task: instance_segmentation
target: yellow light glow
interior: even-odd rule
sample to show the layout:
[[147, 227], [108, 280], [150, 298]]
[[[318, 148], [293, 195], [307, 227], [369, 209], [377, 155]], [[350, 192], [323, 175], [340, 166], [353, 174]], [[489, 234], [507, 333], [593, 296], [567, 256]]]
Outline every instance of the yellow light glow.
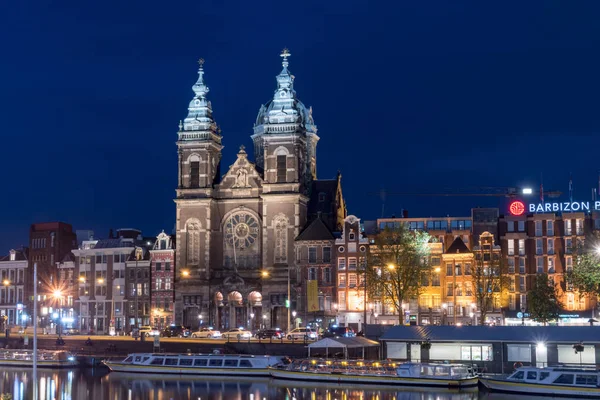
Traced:
[[187, 277], [191, 274], [190, 273], [188, 270], [183, 270], [182, 272], [182, 276]]
[[269, 276], [269, 272], [267, 271], [262, 271], [261, 273], [262, 277], [267, 277]]
[[438, 273], [442, 270], [441, 269], [440, 267], [436, 267], [434, 271], [437, 273]]
[[62, 296], [62, 292], [59, 290], [55, 290], [53, 293], [54, 297], [57, 298], [61, 297]]
[[80, 275], [79, 280], [80, 282], [85, 283], [85, 277], [81, 276]]
[[8, 280], [4, 280], [3, 283], [4, 286], [8, 286], [10, 285], [10, 281]]
[[98, 281], [98, 283], [102, 284], [103, 282], [104, 284], [104, 279], [103, 278], [99, 278]]
[[393, 270], [395, 269], [395, 265], [391, 264], [390, 263], [387, 267], [389, 268], [387, 269]]

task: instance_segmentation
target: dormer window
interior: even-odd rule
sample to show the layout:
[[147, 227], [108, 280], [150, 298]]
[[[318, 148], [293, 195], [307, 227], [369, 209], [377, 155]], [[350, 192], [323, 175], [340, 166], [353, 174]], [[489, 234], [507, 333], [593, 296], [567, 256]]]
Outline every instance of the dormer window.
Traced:
[[137, 261], [142, 260], [142, 249], [140, 248], [136, 248], [135, 254], [136, 258]]
[[16, 259], [16, 253], [15, 251], [11, 251], [10, 254], [10, 261], [15, 261]]
[[352, 230], [349, 234], [349, 240], [353, 241], [354, 239], [355, 241], [355, 234]]

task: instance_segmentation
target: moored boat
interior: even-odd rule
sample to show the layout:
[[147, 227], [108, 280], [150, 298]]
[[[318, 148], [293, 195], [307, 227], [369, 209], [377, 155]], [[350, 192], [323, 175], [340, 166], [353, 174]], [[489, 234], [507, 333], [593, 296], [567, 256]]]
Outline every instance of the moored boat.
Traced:
[[519, 394], [536, 395], [575, 398], [600, 398], [600, 372], [592, 368], [558, 367], [548, 367], [544, 368], [534, 367], [521, 367], [507, 377], [502, 379], [490, 378], [480, 378], [481, 383], [489, 390], [493, 392], [499, 392]]
[[270, 368], [282, 363], [283, 358], [275, 356], [235, 355], [213, 354], [194, 354], [190, 353], [180, 354], [156, 353], [131, 353], [123, 361], [104, 361], [105, 365], [112, 371], [126, 373], [166, 374], [189, 375], [222, 376], [232, 375], [239, 376], [270, 376]]
[[[37, 366], [40, 368], [65, 368], [77, 366], [77, 362], [71, 354], [65, 351], [55, 351], [37, 350]], [[33, 350], [0, 350], [0, 366], [5, 367], [33, 367]]]
[[398, 363], [387, 361], [345, 360], [305, 359], [294, 361], [285, 367], [271, 370], [271, 377], [278, 379], [285, 379], [339, 383], [366, 384], [452, 388], [464, 388], [477, 386], [478, 378], [470, 373], [466, 365], [457, 364]]

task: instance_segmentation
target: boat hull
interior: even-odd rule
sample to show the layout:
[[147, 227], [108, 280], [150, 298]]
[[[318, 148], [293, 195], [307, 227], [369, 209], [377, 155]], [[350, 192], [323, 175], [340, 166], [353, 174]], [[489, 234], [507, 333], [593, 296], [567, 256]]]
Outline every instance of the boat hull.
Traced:
[[353, 384], [403, 386], [428, 387], [432, 387], [456, 389], [474, 387], [478, 385], [478, 377], [453, 380], [445, 379], [423, 378], [413, 378], [393, 376], [334, 374], [297, 371], [292, 371], [272, 369], [271, 376], [276, 379], [282, 379], [303, 381], [326, 382], [341, 384]]
[[[39, 360], [36, 367], [41, 368], [55, 369], [58, 368], [73, 368], [78, 366], [77, 361], [68, 361], [46, 360]], [[33, 367], [33, 362], [30, 360], [0, 360], [0, 367], [31, 368]]]
[[198, 367], [194, 367], [162, 366], [144, 365], [114, 362], [103, 362], [111, 371], [130, 374], [163, 374], [201, 376], [234, 376], [257, 377], [270, 377], [270, 370], [266, 368], [218, 368], [212, 367], [208, 368]]
[[481, 383], [488, 391], [497, 392], [519, 394], [525, 394], [535, 396], [547, 396], [573, 398], [600, 398], [600, 388], [588, 387], [578, 387], [563, 385], [553, 385], [501, 380], [486, 378], [480, 378]]

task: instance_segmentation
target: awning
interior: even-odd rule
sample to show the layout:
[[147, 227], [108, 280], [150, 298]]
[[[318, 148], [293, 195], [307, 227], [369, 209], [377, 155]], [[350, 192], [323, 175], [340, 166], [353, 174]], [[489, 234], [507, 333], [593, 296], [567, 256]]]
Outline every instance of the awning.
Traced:
[[367, 339], [363, 337], [344, 337], [340, 338], [325, 338], [316, 342], [312, 343], [308, 345], [308, 355], [310, 358], [311, 349], [319, 348], [323, 348], [327, 349], [326, 355], [329, 348], [342, 348], [344, 353], [344, 357], [347, 358], [348, 354], [347, 350], [351, 348], [362, 348], [363, 359], [364, 357], [364, 348], [371, 347], [376, 347], [381, 346], [379, 342]]

